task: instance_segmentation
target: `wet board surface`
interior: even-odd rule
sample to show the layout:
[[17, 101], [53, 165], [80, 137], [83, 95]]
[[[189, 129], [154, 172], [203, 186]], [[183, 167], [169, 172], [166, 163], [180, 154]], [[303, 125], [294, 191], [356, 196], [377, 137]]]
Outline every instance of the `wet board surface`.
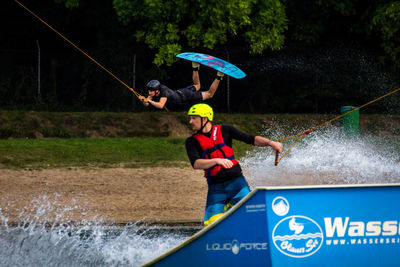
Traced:
[[200, 63], [201, 64], [210, 67], [219, 71], [234, 78], [239, 79], [244, 78], [246, 75], [243, 71], [234, 65], [228, 62], [213, 56], [205, 54], [192, 52], [187, 52], [179, 54], [178, 53], [177, 57], [180, 58]]

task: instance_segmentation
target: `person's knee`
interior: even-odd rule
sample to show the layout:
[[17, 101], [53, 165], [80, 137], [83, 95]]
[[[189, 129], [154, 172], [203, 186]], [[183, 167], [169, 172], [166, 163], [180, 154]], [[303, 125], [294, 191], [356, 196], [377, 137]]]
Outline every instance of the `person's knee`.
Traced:
[[201, 89], [201, 84], [200, 83], [198, 84], [194, 84], [194, 86], [197, 92], [198, 91]]

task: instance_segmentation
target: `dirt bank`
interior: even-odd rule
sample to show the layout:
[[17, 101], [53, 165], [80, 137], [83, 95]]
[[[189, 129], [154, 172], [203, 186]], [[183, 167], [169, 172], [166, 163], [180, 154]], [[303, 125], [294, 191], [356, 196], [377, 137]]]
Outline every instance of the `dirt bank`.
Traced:
[[44, 209], [46, 213], [40, 217], [50, 220], [54, 220], [56, 215], [64, 214], [62, 218], [75, 221], [88, 220], [103, 220], [107, 222], [123, 223], [141, 220], [155, 222], [201, 222], [204, 210], [207, 186], [200, 170], [194, 170], [189, 166], [184, 168], [149, 168], [129, 169], [125, 168], [93, 169], [86, 168], [27, 170], [20, 170], [0, 169], [0, 204], [2, 215], [10, 221], [17, 221], [18, 217], [31, 216], [39, 213], [40, 209]]

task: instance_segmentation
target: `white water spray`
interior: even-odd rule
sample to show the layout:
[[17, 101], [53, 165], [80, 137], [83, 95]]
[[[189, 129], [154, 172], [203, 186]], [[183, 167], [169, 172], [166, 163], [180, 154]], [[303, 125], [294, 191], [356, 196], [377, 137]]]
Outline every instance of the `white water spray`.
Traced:
[[[167, 231], [154, 226], [146, 226], [138, 222], [123, 226], [115, 225], [105, 225], [101, 218], [91, 218], [90, 220], [74, 222], [69, 219], [71, 214], [79, 210], [79, 206], [75, 204], [71, 207], [58, 208], [57, 197], [42, 196], [32, 202], [33, 206], [21, 211], [16, 225], [11, 224], [7, 215], [7, 207], [0, 207], [0, 258], [2, 266], [139, 266], [161, 255], [189, 238], [195, 232], [185, 231]], [[270, 149], [260, 148], [250, 152], [240, 161], [246, 172], [246, 177], [252, 187], [259, 186], [290, 185], [325, 184], [395, 183], [400, 181], [400, 138], [379, 138], [375, 137], [347, 138], [341, 136], [339, 128], [329, 128], [325, 132], [317, 131], [304, 138], [278, 165], [274, 166], [274, 155]], [[276, 140], [285, 135], [275, 129], [273, 133], [267, 131], [264, 135]], [[301, 132], [305, 129], [291, 129], [295, 132]], [[290, 146], [285, 142], [285, 148]]]
[[[398, 138], [388, 138], [384, 139], [375, 137], [370, 137], [348, 138], [342, 136], [339, 128], [331, 128], [324, 132], [318, 131], [302, 139], [281, 161], [278, 166], [274, 166], [274, 156], [271, 150], [262, 149], [258, 149], [249, 153], [245, 158], [241, 160], [242, 164], [246, 170], [247, 177], [250, 183], [253, 187], [258, 186], [328, 184], [355, 184], [378, 183], [396, 183], [400, 182], [400, 142]], [[289, 147], [288, 143], [284, 143], [284, 149]]]
[[56, 197], [41, 196], [33, 201], [34, 206], [21, 211], [17, 225], [11, 224], [0, 208], [0, 216], [1, 220], [0, 233], [0, 260], [2, 266], [139, 266], [157, 257], [181, 243], [194, 233], [188, 232], [170, 232], [166, 234], [156, 226], [147, 226], [137, 222], [126, 226], [110, 225], [105, 225], [102, 219], [96, 218], [86, 221], [73, 222], [68, 219], [71, 212], [76, 211], [78, 207], [68, 207], [61, 209], [54, 209], [57, 205]]

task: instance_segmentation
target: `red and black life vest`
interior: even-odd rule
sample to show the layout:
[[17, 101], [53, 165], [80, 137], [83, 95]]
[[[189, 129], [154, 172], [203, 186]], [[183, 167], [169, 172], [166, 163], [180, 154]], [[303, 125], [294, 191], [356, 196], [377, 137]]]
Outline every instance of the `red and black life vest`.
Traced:
[[[221, 125], [213, 125], [211, 135], [212, 136], [208, 137], [200, 133], [195, 134], [193, 136], [199, 143], [203, 151], [202, 158], [204, 159], [221, 158], [225, 158], [231, 160], [234, 166], [239, 163], [234, 157], [234, 153], [232, 148], [226, 145], [223, 139], [221, 131]], [[205, 176], [208, 179], [213, 176], [217, 175], [221, 169], [221, 165], [217, 165], [205, 170]]]

